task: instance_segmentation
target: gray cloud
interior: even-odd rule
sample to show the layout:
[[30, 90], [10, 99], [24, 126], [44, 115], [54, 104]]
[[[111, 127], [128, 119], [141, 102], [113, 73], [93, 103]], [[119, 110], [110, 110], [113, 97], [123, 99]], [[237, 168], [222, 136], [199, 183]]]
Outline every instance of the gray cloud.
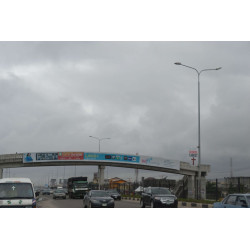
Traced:
[[[201, 153], [203, 163], [211, 164], [210, 177], [221, 177], [228, 176], [230, 172], [230, 157], [233, 157], [234, 175], [250, 175], [249, 166], [250, 137], [248, 130], [250, 119], [248, 114], [250, 102], [249, 95], [250, 88], [249, 59], [250, 44], [246, 42], [0, 42], [1, 55], [0, 66], [0, 111], [1, 121], [0, 140], [0, 150], [1, 154], [31, 151], [60, 151], [73, 150], [98, 151], [98, 144], [89, 135], [113, 138], [102, 142], [101, 149], [106, 152], [137, 153], [186, 161], [189, 148], [197, 146], [197, 75], [194, 71], [174, 64], [176, 60], [199, 69], [222, 67], [220, 71], [203, 72], [201, 76]], [[38, 180], [42, 175], [44, 180], [55, 171], [53, 168], [11, 169], [13, 175], [29, 175]], [[109, 168], [109, 177], [119, 176], [123, 178], [134, 177], [133, 170]], [[91, 178], [97, 167], [79, 167], [79, 173], [86, 174]], [[159, 175], [161, 173], [140, 172], [140, 176]], [[69, 175], [74, 173], [74, 167], [68, 167]]]

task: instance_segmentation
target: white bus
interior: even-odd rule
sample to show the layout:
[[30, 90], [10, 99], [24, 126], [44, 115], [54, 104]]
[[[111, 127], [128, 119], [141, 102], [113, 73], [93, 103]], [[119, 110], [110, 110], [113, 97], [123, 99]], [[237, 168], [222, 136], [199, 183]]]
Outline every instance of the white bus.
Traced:
[[30, 179], [28, 178], [2, 178], [4, 179], [0, 179], [0, 208], [12, 208], [10, 207], [19, 208], [36, 208], [36, 198], [33, 185]]

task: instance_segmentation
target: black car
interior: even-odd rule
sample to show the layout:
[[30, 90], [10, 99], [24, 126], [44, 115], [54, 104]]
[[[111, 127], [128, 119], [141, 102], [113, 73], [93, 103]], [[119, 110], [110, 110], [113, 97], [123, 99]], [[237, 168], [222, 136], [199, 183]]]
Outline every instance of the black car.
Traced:
[[105, 191], [115, 200], [121, 200], [121, 196], [119, 192], [115, 189], [110, 189]]
[[87, 192], [83, 200], [83, 205], [86, 209], [86, 207], [93, 208], [99, 208], [103, 207], [103, 208], [107, 207], [110, 208], [114, 208], [115, 204], [114, 203], [114, 199], [110, 197], [110, 196], [106, 191], [100, 190], [92, 190], [88, 192]]
[[178, 201], [176, 196], [172, 194], [168, 188], [156, 187], [147, 187], [149, 188], [145, 188], [144, 191], [141, 196], [140, 204], [142, 208], [145, 208], [145, 206], [150, 206], [151, 208], [160, 207], [177, 208], [178, 206]]

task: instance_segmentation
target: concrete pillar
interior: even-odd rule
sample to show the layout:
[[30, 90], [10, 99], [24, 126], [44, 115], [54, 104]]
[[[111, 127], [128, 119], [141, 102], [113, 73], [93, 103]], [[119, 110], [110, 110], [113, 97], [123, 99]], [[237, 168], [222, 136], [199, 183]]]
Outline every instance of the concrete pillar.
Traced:
[[188, 176], [188, 181], [187, 185], [188, 189], [188, 197], [186, 198], [195, 199], [195, 176]]
[[98, 169], [98, 174], [99, 180], [98, 178], [99, 185], [99, 189], [102, 189], [102, 187], [104, 184], [104, 174], [105, 166], [100, 166], [99, 164]]
[[206, 199], [206, 181], [205, 176], [201, 176], [201, 199], [204, 200]]
[[3, 177], [3, 170], [4, 169], [0, 168], [0, 179], [4, 178]]

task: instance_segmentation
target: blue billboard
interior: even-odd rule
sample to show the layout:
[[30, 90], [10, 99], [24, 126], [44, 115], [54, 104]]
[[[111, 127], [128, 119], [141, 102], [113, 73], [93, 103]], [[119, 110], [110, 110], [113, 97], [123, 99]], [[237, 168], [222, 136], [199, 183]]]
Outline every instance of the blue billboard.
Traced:
[[132, 163], [139, 163], [140, 161], [140, 156], [132, 155], [113, 154], [105, 153], [84, 153], [84, 160], [103, 161], [113, 161], [117, 162]]

